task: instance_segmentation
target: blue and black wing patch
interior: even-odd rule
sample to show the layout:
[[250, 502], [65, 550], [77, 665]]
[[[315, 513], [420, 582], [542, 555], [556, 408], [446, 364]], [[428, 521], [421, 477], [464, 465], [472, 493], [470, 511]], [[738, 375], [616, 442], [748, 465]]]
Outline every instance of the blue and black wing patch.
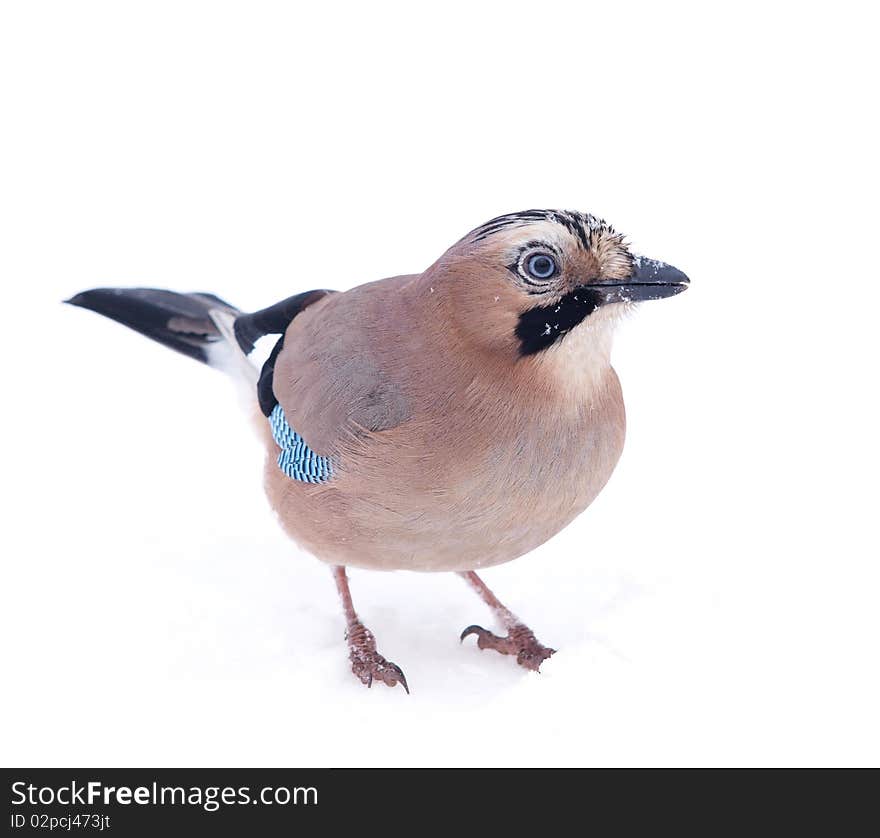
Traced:
[[302, 438], [288, 423], [280, 404], [276, 404], [271, 412], [269, 419], [274, 440], [281, 450], [277, 462], [280, 469], [290, 478], [306, 483], [323, 483], [331, 477], [333, 472], [331, 461], [329, 457], [315, 454], [306, 444]]

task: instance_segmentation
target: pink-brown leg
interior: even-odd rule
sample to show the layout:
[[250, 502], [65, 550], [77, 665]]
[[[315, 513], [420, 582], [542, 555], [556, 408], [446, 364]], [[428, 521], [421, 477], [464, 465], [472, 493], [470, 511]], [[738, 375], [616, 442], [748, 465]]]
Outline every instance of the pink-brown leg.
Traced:
[[507, 632], [507, 636], [501, 637], [477, 625], [468, 626], [461, 634], [461, 640], [471, 634], [476, 635], [479, 649], [492, 649], [504, 655], [516, 655], [517, 663], [525, 668], [538, 672], [542, 662], [554, 654], [555, 650], [544, 646], [537, 640], [533, 632], [502, 604], [475, 572], [462, 572], [458, 573], [474, 590], [490, 608]]
[[359, 619], [354, 609], [345, 568], [341, 566], [334, 566], [333, 575], [342, 603], [347, 625], [345, 636], [348, 643], [352, 671], [361, 682], [371, 687], [374, 679], [378, 679], [387, 685], [392, 687], [400, 683], [408, 694], [408, 686], [403, 671], [395, 664], [386, 660], [382, 655], [377, 652], [375, 638]]

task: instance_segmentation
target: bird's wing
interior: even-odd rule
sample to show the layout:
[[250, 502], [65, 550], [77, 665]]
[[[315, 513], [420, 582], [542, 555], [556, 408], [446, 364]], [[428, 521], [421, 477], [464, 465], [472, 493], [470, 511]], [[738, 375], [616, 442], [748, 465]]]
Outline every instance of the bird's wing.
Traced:
[[327, 297], [291, 322], [283, 338], [276, 346], [261, 376], [261, 404], [271, 412], [279, 402], [291, 427], [316, 453], [331, 455], [354, 436], [391, 429], [405, 421], [412, 414], [407, 390], [408, 370], [420, 355], [412, 345], [411, 322], [402, 309], [403, 287], [410, 277], [395, 277]]

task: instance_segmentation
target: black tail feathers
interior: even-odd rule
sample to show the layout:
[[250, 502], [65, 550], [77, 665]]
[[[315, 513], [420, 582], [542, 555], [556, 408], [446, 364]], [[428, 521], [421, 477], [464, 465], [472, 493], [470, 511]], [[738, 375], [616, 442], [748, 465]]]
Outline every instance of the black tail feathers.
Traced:
[[211, 293], [178, 293], [159, 289], [139, 288], [99, 288], [82, 292], [69, 299], [67, 303], [94, 311], [131, 328], [165, 346], [204, 363], [210, 363], [209, 349], [223, 339], [209, 313], [213, 309], [223, 309], [237, 315], [239, 310]]

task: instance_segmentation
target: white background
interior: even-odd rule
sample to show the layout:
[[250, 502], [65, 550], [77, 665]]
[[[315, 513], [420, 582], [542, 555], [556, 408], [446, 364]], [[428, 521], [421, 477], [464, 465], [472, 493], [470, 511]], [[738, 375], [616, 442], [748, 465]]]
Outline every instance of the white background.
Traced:
[[[880, 761], [877, 500], [877, 58], [868, 4], [738, 3], [725, 12], [705, 3], [186, 3], [4, 2], [0, 19], [0, 264], [4, 398], [2, 434], [2, 762], [7, 764], [234, 765], [875, 764]], [[693, 285], [681, 298], [646, 305], [621, 329], [614, 354], [630, 414], [627, 449], [606, 491], [569, 529], [528, 557], [485, 574], [486, 582], [558, 652], [539, 677], [457, 638], [465, 624], [490, 620], [484, 607], [456, 576], [352, 573], [355, 601], [386, 655], [404, 668], [413, 690], [362, 687], [348, 672], [341, 617], [329, 572], [285, 540], [261, 497], [261, 452], [225, 379], [95, 315], [60, 305], [62, 298], [95, 285], [143, 285], [214, 292], [251, 309], [316, 286], [343, 289], [378, 277], [422, 270], [463, 233], [496, 214], [536, 206], [591, 210], [628, 234], [635, 249], [685, 269]]]

